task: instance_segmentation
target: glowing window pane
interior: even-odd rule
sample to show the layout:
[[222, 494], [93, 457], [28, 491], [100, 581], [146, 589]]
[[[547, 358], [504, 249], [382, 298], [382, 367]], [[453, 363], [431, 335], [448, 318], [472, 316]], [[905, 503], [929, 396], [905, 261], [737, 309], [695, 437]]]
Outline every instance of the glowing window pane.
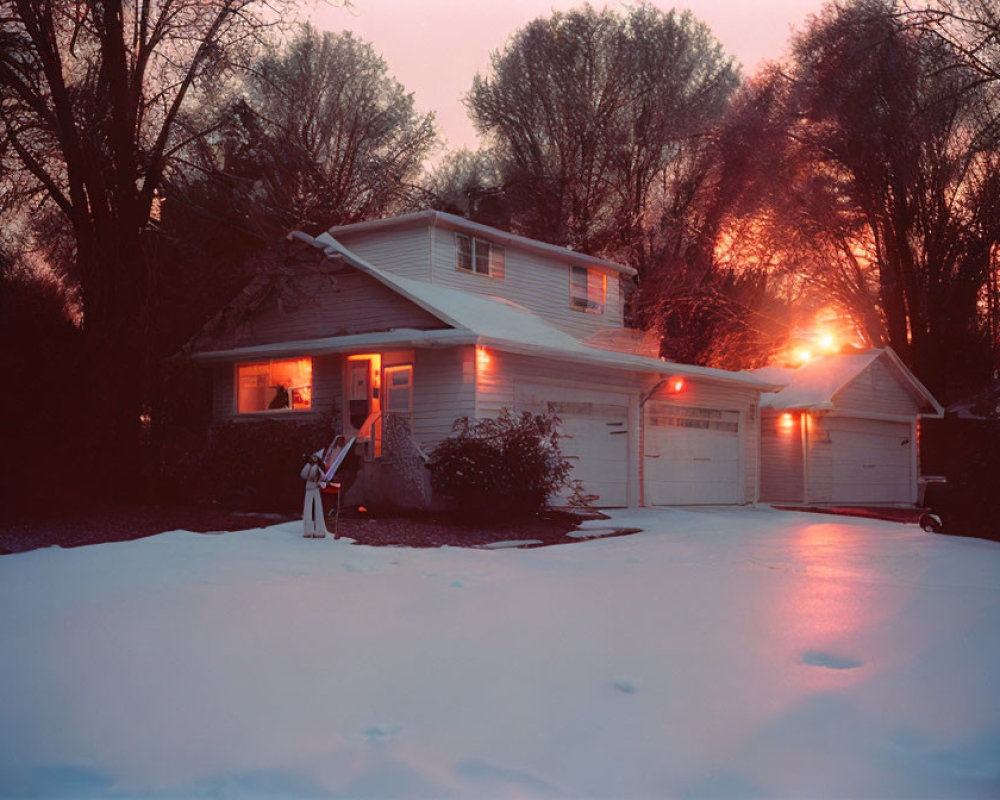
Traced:
[[302, 358], [237, 365], [237, 413], [251, 413], [263, 411], [298, 410], [309, 410], [311, 406], [312, 374], [312, 359]]

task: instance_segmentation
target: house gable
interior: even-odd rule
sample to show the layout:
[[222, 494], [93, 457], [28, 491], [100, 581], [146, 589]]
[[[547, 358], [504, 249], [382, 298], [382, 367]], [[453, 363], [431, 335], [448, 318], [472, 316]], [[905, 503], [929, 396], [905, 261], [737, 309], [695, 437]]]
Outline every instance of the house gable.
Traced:
[[910, 381], [889, 358], [883, 356], [874, 360], [846, 385], [836, 392], [832, 398], [832, 405], [838, 410], [902, 416], [914, 416], [928, 409], [926, 400], [922, 400]]
[[201, 333], [194, 344], [194, 352], [216, 351], [291, 341], [387, 331], [395, 329], [436, 330], [448, 328], [444, 322], [381, 282], [338, 259], [331, 259], [309, 264], [301, 264], [286, 273], [256, 280]]
[[[499, 297], [533, 312], [554, 326], [576, 337], [585, 338], [597, 332], [623, 329], [621, 278], [634, 272], [618, 264], [438, 212], [420, 212], [400, 217], [333, 228], [327, 233], [340, 244], [378, 269], [391, 274], [484, 296]], [[602, 295], [596, 304], [583, 308], [573, 302], [571, 274], [574, 268], [586, 277], [595, 292]], [[483, 248], [488, 253], [480, 263], [478, 255]], [[466, 248], [460, 255], [460, 239]]]
[[427, 281], [431, 281], [431, 228], [425, 224], [385, 230], [345, 232], [341, 234], [334, 234], [335, 238], [354, 253], [384, 271], [410, 278]]

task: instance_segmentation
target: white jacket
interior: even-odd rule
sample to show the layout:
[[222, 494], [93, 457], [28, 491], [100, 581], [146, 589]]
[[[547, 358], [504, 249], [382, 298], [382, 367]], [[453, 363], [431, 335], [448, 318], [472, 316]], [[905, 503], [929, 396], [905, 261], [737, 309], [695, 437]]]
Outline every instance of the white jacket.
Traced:
[[306, 483], [306, 491], [321, 488], [321, 483], [324, 472], [321, 466], [310, 463], [306, 463], [301, 471], [300, 476]]

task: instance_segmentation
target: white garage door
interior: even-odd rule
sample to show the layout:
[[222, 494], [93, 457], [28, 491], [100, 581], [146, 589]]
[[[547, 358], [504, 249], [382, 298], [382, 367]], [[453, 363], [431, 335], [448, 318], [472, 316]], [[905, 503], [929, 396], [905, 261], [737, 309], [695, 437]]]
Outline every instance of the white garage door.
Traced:
[[[573, 466], [571, 478], [581, 480], [588, 492], [598, 496], [597, 507], [628, 506], [628, 395], [622, 394], [518, 382], [516, 386], [515, 406], [518, 411], [544, 412], [550, 403], [561, 420], [559, 444], [562, 451]], [[564, 492], [553, 501], [562, 504], [568, 500], [568, 493]]]
[[743, 502], [744, 480], [741, 455], [742, 443], [739, 411], [667, 404], [653, 401], [645, 405], [645, 503], [652, 505], [726, 504]]
[[876, 503], [909, 503], [914, 501], [914, 477], [912, 473], [912, 454], [914, 445], [909, 424], [846, 418], [826, 418], [823, 424], [830, 438], [832, 469], [831, 502]]

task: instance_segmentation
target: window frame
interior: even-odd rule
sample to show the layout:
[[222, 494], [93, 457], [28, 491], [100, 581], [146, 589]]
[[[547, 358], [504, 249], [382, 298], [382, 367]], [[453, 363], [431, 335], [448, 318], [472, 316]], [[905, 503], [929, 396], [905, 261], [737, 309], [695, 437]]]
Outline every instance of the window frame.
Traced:
[[[603, 271], [576, 265], [569, 265], [569, 305], [571, 309], [581, 312], [598, 315], [606, 314], [608, 300], [607, 281], [607, 276]], [[591, 298], [591, 274], [598, 276], [601, 282], [601, 300], [599, 304]], [[582, 271], [585, 277], [585, 293], [582, 298], [577, 294], [578, 290], [574, 276], [578, 274], [577, 270]]]
[[[315, 383], [314, 379], [315, 359], [311, 355], [286, 358], [266, 359], [251, 361], [233, 362], [233, 414], [237, 417], [249, 417], [263, 415], [286, 414], [290, 413], [299, 414], [307, 414], [315, 411], [312, 394]], [[271, 366], [276, 363], [299, 361], [308, 360], [310, 364], [310, 399], [308, 408], [296, 408], [292, 405], [273, 409], [267, 408], [243, 412], [240, 408], [240, 368], [267, 365], [268, 369], [268, 379], [271, 380]], [[289, 391], [296, 387], [289, 386]], [[291, 395], [288, 401], [292, 402]]]
[[[464, 233], [455, 232], [456, 269], [462, 273], [497, 279], [503, 279], [505, 271], [505, 247], [488, 240]], [[485, 262], [488, 271], [484, 272], [477, 269], [477, 265], [481, 260]], [[463, 266], [463, 255], [468, 256], [470, 267]], [[463, 252], [462, 242], [467, 243], [466, 253]], [[485, 257], [481, 256], [481, 251], [484, 247], [486, 251]]]
[[[410, 363], [401, 363], [385, 366], [382, 370], [381, 389], [382, 411], [386, 413], [403, 414], [411, 422], [411, 431], [414, 411], [414, 365]], [[409, 372], [409, 408], [405, 413], [388, 408], [391, 391], [391, 374], [405, 370]]]

